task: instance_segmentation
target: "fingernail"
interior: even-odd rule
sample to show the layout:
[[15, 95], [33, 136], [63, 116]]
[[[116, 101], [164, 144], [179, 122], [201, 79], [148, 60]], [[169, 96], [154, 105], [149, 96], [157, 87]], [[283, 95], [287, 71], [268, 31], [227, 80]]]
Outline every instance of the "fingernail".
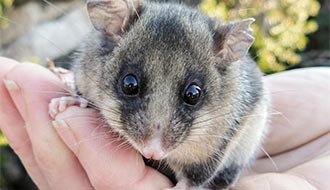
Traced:
[[77, 143], [77, 139], [74, 134], [70, 127], [69, 126], [64, 120], [54, 120], [52, 123], [57, 132], [63, 140], [74, 153], [76, 150]]
[[11, 80], [9, 80], [3, 79], [3, 82], [6, 87], [8, 91], [15, 90], [19, 90], [19, 86], [18, 85], [15, 81]]
[[52, 124], [58, 133], [59, 135], [62, 139], [73, 152], [76, 152], [77, 150], [77, 139], [73, 132], [67, 123], [63, 120], [55, 120], [51, 122], [53, 123]]

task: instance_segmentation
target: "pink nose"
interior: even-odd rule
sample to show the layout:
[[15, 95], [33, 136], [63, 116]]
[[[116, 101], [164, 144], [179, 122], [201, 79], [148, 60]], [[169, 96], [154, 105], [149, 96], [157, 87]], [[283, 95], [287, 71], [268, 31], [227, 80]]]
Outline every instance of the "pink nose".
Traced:
[[142, 154], [145, 158], [150, 159], [158, 160], [162, 159], [165, 155], [165, 151], [161, 141], [160, 138], [153, 138], [146, 141], [144, 146], [142, 150]]
[[163, 158], [165, 154], [164, 151], [160, 150], [153, 149], [149, 147], [146, 147], [144, 148], [142, 153], [145, 158], [150, 159], [159, 160]]

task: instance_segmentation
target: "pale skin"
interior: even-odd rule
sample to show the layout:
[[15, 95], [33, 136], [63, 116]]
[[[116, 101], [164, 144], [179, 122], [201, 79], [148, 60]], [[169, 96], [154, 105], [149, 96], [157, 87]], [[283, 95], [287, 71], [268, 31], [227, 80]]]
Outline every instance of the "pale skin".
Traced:
[[[167, 178], [155, 170], [144, 165], [142, 158], [134, 149], [126, 145], [124, 146], [108, 133], [109, 129], [101, 127], [97, 111], [89, 108], [70, 107], [56, 117], [55, 123], [48, 113], [48, 104], [52, 98], [68, 95], [59, 79], [48, 70], [38, 65], [26, 63], [22, 64], [6, 58], [0, 58], [0, 126], [10, 145], [18, 155], [32, 178], [40, 190], [56, 190], [60, 189], [81, 190], [112, 190], [128, 189], [137, 190], [156, 190], [173, 186]], [[256, 162], [248, 169], [244, 173], [233, 188], [235, 190], [253, 190], [257, 189], [268, 190], [272, 189], [281, 190], [297, 189], [302, 190], [329, 189], [330, 163], [330, 120], [330, 68], [316, 68], [285, 72], [269, 76], [264, 79], [270, 87], [270, 93], [272, 101], [272, 111], [269, 132], [265, 140], [264, 149], [271, 157], [273, 162], [261, 151]]]

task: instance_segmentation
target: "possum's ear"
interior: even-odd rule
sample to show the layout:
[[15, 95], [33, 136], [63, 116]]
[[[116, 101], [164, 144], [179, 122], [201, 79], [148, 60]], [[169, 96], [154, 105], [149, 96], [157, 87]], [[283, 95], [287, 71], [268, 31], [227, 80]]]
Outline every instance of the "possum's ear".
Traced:
[[138, 18], [143, 5], [143, 0], [87, 0], [87, 8], [90, 19], [92, 23], [96, 30], [100, 31], [112, 40], [118, 42], [121, 38], [124, 32], [126, 32], [130, 27]]
[[214, 46], [216, 55], [225, 59], [232, 62], [239, 60], [245, 56], [248, 52], [249, 48], [250, 48], [254, 41], [254, 37], [252, 35], [252, 30], [249, 26], [256, 20], [253, 18], [249, 18], [241, 21], [229, 23], [229, 24], [222, 25], [216, 28], [213, 38], [214, 38]]

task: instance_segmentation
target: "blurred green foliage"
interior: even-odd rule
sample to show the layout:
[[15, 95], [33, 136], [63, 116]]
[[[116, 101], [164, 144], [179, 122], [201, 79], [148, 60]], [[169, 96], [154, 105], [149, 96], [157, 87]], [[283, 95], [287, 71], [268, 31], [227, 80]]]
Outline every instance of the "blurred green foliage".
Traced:
[[0, 146], [4, 146], [8, 144], [7, 140], [3, 135], [0, 130]]
[[6, 181], [4, 177], [4, 175], [2, 171], [4, 170], [4, 163], [5, 163], [7, 159], [7, 155], [2, 153], [1, 151], [1, 147], [4, 146], [8, 145], [7, 141], [0, 131], [0, 190], [1, 190], [1, 187], [3, 187]]
[[13, 5], [14, 0], [0, 0], [0, 19], [1, 17], [0, 22], [0, 27], [4, 27], [8, 26], [8, 22], [4, 15], [5, 14], [5, 10], [9, 8]]
[[252, 56], [255, 56], [260, 67], [264, 72], [269, 73], [285, 70], [287, 66], [293, 65], [299, 63], [301, 58], [297, 52], [304, 50], [308, 41], [307, 35], [317, 30], [318, 24], [313, 20], [309, 18], [318, 15], [320, 5], [317, 0], [240, 0], [228, 0], [224, 1], [214, 0], [203, 0], [200, 7], [202, 11], [212, 16], [219, 16], [225, 21], [232, 21], [252, 17], [256, 18], [256, 22], [252, 26], [256, 40], [252, 48]]

